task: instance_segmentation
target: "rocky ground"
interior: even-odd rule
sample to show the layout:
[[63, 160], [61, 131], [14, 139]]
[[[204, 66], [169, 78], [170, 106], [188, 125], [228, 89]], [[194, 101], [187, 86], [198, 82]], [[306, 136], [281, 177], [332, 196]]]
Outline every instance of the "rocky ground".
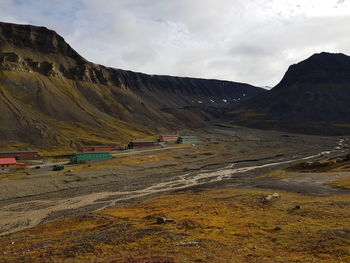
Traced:
[[261, 178], [257, 176], [300, 161], [304, 158], [323, 158], [318, 155], [326, 151], [330, 151], [329, 156], [340, 154], [347, 146], [345, 141], [339, 148], [339, 138], [333, 137], [320, 137], [296, 135], [274, 132], [268, 132], [242, 128], [233, 128], [213, 127], [204, 131], [200, 131], [201, 142], [194, 146], [190, 145], [186, 148], [176, 148], [162, 151], [146, 152], [142, 154], [119, 155], [111, 161], [100, 163], [67, 167], [66, 171], [58, 172], [49, 171], [49, 169], [33, 170], [6, 176], [1, 180], [0, 189], [0, 228], [2, 234], [33, 226], [41, 222], [105, 208], [130, 200], [137, 200], [168, 191], [180, 190], [191, 187], [243, 187], [275, 188], [307, 193], [322, 194], [332, 193], [340, 190], [319, 184], [308, 184], [304, 182], [278, 181], [268, 177]]
[[[340, 198], [346, 209], [349, 198], [349, 188], [339, 186], [339, 181], [348, 178], [346, 165], [333, 167], [338, 170], [323, 171], [308, 168], [306, 172], [292, 165], [313, 161], [336, 160], [348, 153], [348, 138], [308, 136], [264, 131], [235, 127], [213, 127], [197, 132], [202, 142], [186, 147], [151, 151], [138, 154], [116, 154], [116, 158], [106, 162], [72, 166], [61, 172], [53, 172], [46, 169], [32, 170], [0, 177], [0, 227], [3, 237], [0, 241], [6, 247], [3, 262], [50, 262], [43, 252], [52, 250], [42, 243], [33, 255], [45, 257], [42, 261], [27, 258], [26, 248], [19, 258], [13, 254], [13, 249], [21, 247], [23, 242], [32, 236], [32, 231], [39, 231], [42, 238], [53, 227], [60, 232], [56, 222], [43, 224], [62, 217], [74, 217], [58, 222], [66, 228], [76, 220], [85, 226], [86, 214], [90, 219], [91, 212], [117, 206], [132, 206], [139, 203], [141, 210], [146, 209], [148, 214], [156, 214], [157, 208], [149, 208], [146, 201], [162, 194], [171, 200], [185, 191], [190, 191], [189, 198], [193, 198], [200, 192], [205, 201], [206, 194], [214, 196], [221, 191], [212, 193], [207, 190], [228, 188], [227, 193], [234, 191], [245, 191], [253, 206], [256, 201], [256, 189], [260, 188], [258, 196], [268, 195], [274, 191], [290, 196], [295, 195], [298, 200], [306, 201], [311, 198]], [[136, 257], [129, 260], [124, 253], [116, 258], [125, 260], [113, 262], [186, 262], [164, 252], [164, 247], [160, 246], [162, 253], [132, 254]], [[70, 255], [67, 260], [79, 256], [81, 262], [87, 262], [80, 256], [87, 252], [97, 254], [94, 241], [86, 243], [80, 240], [81, 247], [75, 248], [65, 256], [65, 252], [56, 257], [61, 258]], [[101, 228], [100, 239], [109, 238], [102, 225], [107, 224], [104, 220], [115, 220], [114, 215], [104, 213], [103, 220], [99, 222], [93, 232]], [[183, 247], [197, 247], [196, 243], [185, 243], [199, 241], [187, 240], [183, 237], [175, 242], [185, 242]], [[164, 216], [174, 212], [169, 201], [160, 214]], [[138, 234], [142, 237], [159, 233], [160, 229], [152, 231], [147, 229]], [[119, 220], [117, 225], [129, 224], [131, 214]], [[130, 242], [139, 246], [137, 234]], [[100, 220], [101, 214], [93, 214], [93, 220]], [[59, 236], [59, 240], [69, 240], [67, 236]], [[55, 244], [55, 249], [62, 245], [48, 238]], [[270, 262], [249, 260], [236, 262]], [[18, 231], [38, 226], [34, 229], [23, 232]], [[158, 256], [166, 256], [163, 261], [158, 261]], [[218, 262], [205, 260], [189, 262]], [[15, 237], [22, 236], [16, 241], [10, 241]], [[252, 190], [231, 190], [233, 189], [250, 189]], [[331, 183], [338, 180], [338, 185]], [[198, 206], [193, 206], [194, 213]], [[294, 204], [291, 200], [288, 207]], [[156, 220], [150, 217], [149, 222]], [[91, 246], [86, 252], [86, 246]], [[61, 230], [66, 233], [71, 231]], [[14, 248], [12, 242], [16, 242]]]
[[281, 191], [276, 192], [269, 190], [247, 190], [227, 188], [223, 189], [202, 191], [188, 190], [165, 195], [139, 202], [134, 202], [102, 211], [59, 220], [44, 224], [0, 238], [0, 263], [36, 262], [133, 263], [169, 263], [202, 262], [216, 263], [255, 262], [269, 263], [276, 262], [316, 262], [329, 263], [350, 262], [350, 252], [349, 195], [312, 196]]

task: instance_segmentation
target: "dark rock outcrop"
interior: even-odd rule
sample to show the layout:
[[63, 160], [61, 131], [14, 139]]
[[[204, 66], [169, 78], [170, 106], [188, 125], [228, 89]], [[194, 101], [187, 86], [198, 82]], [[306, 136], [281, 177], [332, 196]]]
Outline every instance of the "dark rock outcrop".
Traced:
[[350, 57], [343, 54], [320, 53], [316, 54], [305, 60], [297, 64], [290, 66], [280, 83], [270, 91], [259, 95], [252, 99], [241, 104], [232, 111], [229, 118], [240, 124], [252, 127], [270, 129], [275, 129], [300, 133], [327, 135], [331, 135], [350, 134]]

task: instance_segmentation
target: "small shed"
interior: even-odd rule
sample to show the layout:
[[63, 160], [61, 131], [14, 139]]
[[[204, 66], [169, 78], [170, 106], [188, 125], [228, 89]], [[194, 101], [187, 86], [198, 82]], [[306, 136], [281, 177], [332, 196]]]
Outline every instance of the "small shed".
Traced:
[[178, 135], [160, 135], [158, 139], [158, 141], [163, 142], [176, 142], [180, 136]]
[[108, 152], [79, 152], [74, 154], [73, 154], [70, 159], [70, 163], [73, 164], [87, 163], [90, 162], [107, 160], [112, 158], [112, 155]]
[[181, 144], [192, 143], [197, 142], [199, 141], [197, 137], [195, 136], [182, 136], [178, 138], [177, 143]]
[[156, 145], [156, 143], [152, 141], [133, 141], [129, 143], [128, 146], [129, 149], [142, 148], [152, 147]]
[[78, 149], [78, 152], [109, 152], [113, 150], [111, 146], [105, 145], [97, 145], [93, 146], [83, 146]]

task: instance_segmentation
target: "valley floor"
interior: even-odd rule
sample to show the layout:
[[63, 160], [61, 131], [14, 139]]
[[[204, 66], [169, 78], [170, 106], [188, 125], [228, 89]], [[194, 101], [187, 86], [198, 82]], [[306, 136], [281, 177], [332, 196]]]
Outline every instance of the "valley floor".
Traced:
[[[331, 161], [318, 167], [299, 167], [294, 165], [302, 162], [335, 159], [346, 154], [349, 150], [348, 138], [307, 136], [270, 131], [261, 131], [237, 127], [213, 127], [199, 131], [200, 143], [186, 147], [144, 152], [137, 154], [124, 154], [105, 162], [68, 167], [68, 171], [54, 172], [43, 169], [8, 175], [0, 175], [0, 231], [3, 235], [0, 239], [0, 262], [182, 262], [348, 262], [350, 258], [348, 247], [350, 227], [349, 216], [350, 193], [349, 182], [350, 164], [333, 165]], [[170, 224], [155, 224], [162, 217], [175, 219]], [[265, 196], [278, 192], [277, 200], [265, 201]], [[128, 260], [131, 258], [148, 258], [145, 260]], [[52, 220], [66, 217], [58, 222]]]
[[350, 262], [350, 238], [349, 211], [350, 200], [348, 195], [339, 195], [318, 197], [279, 191], [277, 197], [267, 201], [266, 196], [275, 192], [263, 190], [222, 189], [220, 190], [194, 191], [185, 191], [180, 193], [163, 195], [159, 197], [114, 208], [48, 223], [1, 238], [0, 243], [1, 249], [0, 262], [12, 263], [25, 262], [58, 262], [150, 263], [228, 262], [263, 262], [320, 262], [329, 263]]

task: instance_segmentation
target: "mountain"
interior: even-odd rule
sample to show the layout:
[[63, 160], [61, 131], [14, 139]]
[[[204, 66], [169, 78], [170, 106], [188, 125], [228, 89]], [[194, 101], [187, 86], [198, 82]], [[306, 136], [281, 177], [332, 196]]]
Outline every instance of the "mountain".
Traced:
[[0, 132], [1, 136], [0, 145], [2, 149], [10, 147], [19, 148], [35, 146], [44, 149], [58, 147], [75, 148], [78, 144], [97, 143], [106, 143], [116, 145], [124, 143], [131, 139], [146, 137], [160, 131], [174, 131], [185, 128], [195, 128], [202, 127], [206, 121], [219, 117], [229, 106], [263, 92], [263, 89], [246, 84], [226, 81], [151, 75], [111, 68], [95, 64], [86, 60], [67, 44], [64, 39], [55, 32], [44, 27], [4, 23], [0, 23]]
[[229, 117], [234, 123], [257, 128], [281, 130], [300, 133], [327, 135], [333, 135], [350, 134], [350, 57], [343, 54], [322, 53], [312, 55], [311, 57], [297, 64], [290, 66], [280, 83], [271, 90], [255, 97], [234, 108]]

